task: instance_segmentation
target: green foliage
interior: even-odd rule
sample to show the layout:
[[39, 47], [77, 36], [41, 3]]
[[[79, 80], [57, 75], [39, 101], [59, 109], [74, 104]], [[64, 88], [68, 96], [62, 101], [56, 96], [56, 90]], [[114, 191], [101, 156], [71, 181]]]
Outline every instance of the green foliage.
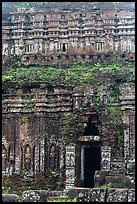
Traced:
[[110, 187], [106, 184], [104, 184], [98, 187], [95, 188], [109, 189]]
[[[79, 110], [77, 113], [77, 111], [73, 111], [73, 113], [67, 113], [62, 116], [64, 117], [61, 117], [60, 121], [60, 125], [59, 129], [60, 135], [62, 139], [62, 144], [67, 144], [67, 143], [75, 141], [76, 137], [77, 134], [79, 130], [79, 126], [78, 121], [82, 121], [81, 120], [83, 114], [83, 110]], [[69, 134], [69, 138], [68, 136]]]
[[134, 65], [130, 63], [128, 68], [126, 67], [121, 64], [112, 64], [105, 67], [98, 63], [94, 65], [82, 63], [81, 65], [75, 62], [72, 67], [65, 68], [60, 65], [58, 68], [50, 67], [37, 67], [39, 66], [31, 67], [32, 66], [26, 67], [18, 67], [15, 69], [11, 68], [11, 69], [4, 72], [2, 76], [2, 81], [6, 83], [8, 81], [17, 83], [18, 84], [24, 84], [36, 82], [37, 83], [45, 83], [48, 85], [56, 85], [61, 84], [74, 86], [76, 85], [80, 85], [85, 83], [89, 83], [94, 85], [97, 84], [101, 84], [108, 83], [108, 81], [116, 78], [119, 77], [124, 80], [128, 81], [134, 79], [134, 69], [135, 69]]
[[63, 141], [64, 142], [66, 143], [67, 142], [67, 138], [69, 138], [66, 136], [70, 135], [71, 130], [73, 129], [73, 125], [75, 124], [75, 118], [73, 118], [73, 114], [66, 114], [62, 117], [61, 122], [60, 133], [61, 133]]
[[26, 116], [22, 116], [21, 118], [21, 122], [24, 123], [25, 123], [29, 120], [28, 119]]
[[2, 75], [2, 81], [5, 82], [12, 81], [13, 77], [14, 76], [8, 75], [4, 75], [6, 74]]
[[120, 119], [122, 122], [122, 112], [119, 106], [118, 108], [117, 106], [115, 107], [116, 106], [111, 107], [113, 106], [108, 106], [107, 109], [106, 109], [111, 119], [111, 121], [112, 119], [114, 124], [115, 124], [119, 122]]
[[93, 95], [92, 100], [95, 108], [98, 108], [100, 105], [100, 101], [99, 97], [98, 97], [95, 95]]
[[115, 106], [111, 107], [113, 106], [108, 106], [106, 109], [106, 110], [108, 114], [108, 120], [110, 121], [109, 125], [110, 125], [109, 129], [107, 126], [108, 132], [109, 135], [111, 130], [113, 133], [111, 134], [115, 135], [115, 141], [114, 145], [115, 153], [116, 155], [114, 156], [119, 157], [124, 155], [121, 154], [123, 154], [122, 150], [124, 143], [124, 132], [123, 127], [122, 112], [120, 108], [121, 107], [116, 106], [115, 108]]
[[[90, 10], [96, 7], [97, 2], [65, 2], [52, 2], [48, 1], [50, 2], [3, 2], [2, 6], [4, 11], [8, 11], [15, 10], [18, 8], [24, 8], [26, 10], [31, 8], [38, 9], [63, 9], [67, 10], [75, 8], [84, 9]], [[127, 5], [126, 2], [117, 2], [112, 2], [116, 9], [123, 9], [123, 4], [124, 3], [124, 5], [129, 7], [133, 8], [133, 2], [127, 2]]]
[[68, 198], [60, 198], [58, 199], [49, 199], [48, 202], [78, 202], [76, 198], [72, 199]]
[[46, 174], [46, 178], [43, 174], [39, 173], [38, 173], [32, 177], [35, 179], [29, 183], [25, 181], [24, 176], [22, 175], [7, 176], [3, 176], [2, 181], [2, 185], [4, 188], [2, 189], [2, 193], [7, 194], [16, 194], [20, 196], [22, 196], [23, 191], [28, 190], [38, 190], [36, 189], [43, 190], [49, 190], [47, 191], [56, 190], [63, 190], [62, 183], [61, 179], [59, 177], [55, 178], [51, 172], [52, 171], [47, 171]]

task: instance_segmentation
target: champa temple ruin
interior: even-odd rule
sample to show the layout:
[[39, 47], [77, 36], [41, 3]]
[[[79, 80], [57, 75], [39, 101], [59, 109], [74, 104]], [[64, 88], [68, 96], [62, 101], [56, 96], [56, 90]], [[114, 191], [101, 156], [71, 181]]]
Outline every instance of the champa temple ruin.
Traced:
[[[3, 108], [2, 117], [2, 175], [24, 175], [24, 178], [40, 173], [45, 174], [49, 170], [53, 176], [58, 175], [61, 179], [64, 189], [69, 189], [74, 187], [93, 188], [104, 184], [121, 182], [120, 187], [131, 186], [131, 193], [134, 194], [135, 170], [135, 135], [134, 131], [135, 127], [135, 101], [134, 82], [122, 82], [119, 88], [120, 95], [119, 99], [120, 103], [113, 102], [114, 107], [119, 107], [122, 113], [122, 128], [120, 142], [114, 130], [110, 128], [111, 119], [106, 115], [106, 106], [109, 102], [110, 98], [108, 88], [111, 84], [98, 86], [96, 92], [93, 85], [88, 83], [78, 86], [67, 86], [60, 84], [49, 86], [42, 82], [22, 85], [14, 83], [9, 84], [3, 83], [3, 97], [2, 104]], [[2, 36], [3, 72], [13, 66], [15, 68], [20, 66], [14, 62], [18, 60], [21, 66], [45, 66], [46, 70], [51, 64], [58, 69], [58, 65], [61, 64], [66, 68], [72, 66], [75, 60], [80, 64], [83, 62], [92, 64], [101, 63], [106, 59], [111, 60], [111, 54], [116, 53], [127, 62], [134, 61], [135, 47], [135, 14], [134, 10], [117, 10], [113, 7], [102, 9], [96, 7], [95, 9], [88, 11], [84, 9], [74, 10], [37, 10], [33, 9], [27, 10], [19, 10], [8, 13], [3, 13], [2, 32]], [[97, 111], [94, 104], [94, 98], [95, 94], [101, 105], [100, 105]]]

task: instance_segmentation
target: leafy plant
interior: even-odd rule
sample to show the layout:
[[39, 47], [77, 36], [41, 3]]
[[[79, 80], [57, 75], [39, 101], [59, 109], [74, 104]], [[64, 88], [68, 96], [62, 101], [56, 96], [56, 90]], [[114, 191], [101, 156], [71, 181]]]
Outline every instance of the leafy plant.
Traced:
[[48, 202], [78, 202], [76, 198], [72, 199], [68, 198], [60, 198], [58, 199], [49, 199]]
[[89, 83], [94, 85], [96, 84], [103, 83], [101, 84], [105, 83], [107, 84], [109, 79], [111, 80], [117, 78], [117, 75], [119, 78], [123, 78], [123, 80], [129, 81], [134, 79], [134, 65], [130, 63], [129, 67], [125, 68], [125, 66], [121, 64], [118, 64], [114, 63], [105, 67], [98, 63], [93, 65], [84, 63], [81, 64], [81, 65], [75, 62], [72, 66], [65, 69], [61, 65], [57, 68], [53, 67], [47, 67], [49, 68], [38, 66], [20, 67], [16, 67], [16, 69], [11, 68], [11, 69], [4, 72], [3, 73], [2, 77], [2, 81], [6, 83], [6, 82], [10, 81], [10, 83], [14, 82], [18, 84], [22, 84], [35, 82], [39, 83], [43, 82], [50, 85], [56, 85], [61, 84], [74, 86], [76, 85], [80, 85], [84, 83]]
[[2, 75], [2, 81], [5, 82], [12, 81], [13, 77], [12, 75]]
[[98, 187], [95, 188], [109, 189], [110, 187], [106, 184], [104, 184]]
[[24, 123], [25, 123], [29, 120], [28, 119], [26, 116], [22, 116], [21, 118], [21, 122]]

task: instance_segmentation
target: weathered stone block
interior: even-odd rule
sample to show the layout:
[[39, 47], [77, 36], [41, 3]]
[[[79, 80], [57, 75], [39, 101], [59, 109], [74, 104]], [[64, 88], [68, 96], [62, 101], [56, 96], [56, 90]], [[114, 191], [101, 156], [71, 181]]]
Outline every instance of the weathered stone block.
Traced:
[[49, 197], [64, 197], [62, 196], [66, 197], [67, 196], [67, 192], [65, 191], [50, 191], [48, 194]]
[[119, 176], [106, 176], [105, 183], [109, 185], [109, 187], [114, 188], [129, 188], [131, 182], [130, 182], [129, 178], [125, 177], [127, 176], [121, 175], [117, 175]]
[[132, 176], [127, 175], [128, 180], [129, 179], [130, 183], [131, 184], [127, 187], [133, 189], [135, 188], [135, 176], [136, 175]]
[[106, 189], [96, 189], [94, 188], [90, 190], [88, 196], [89, 202], [105, 202], [106, 193]]
[[127, 161], [127, 174], [133, 174], [134, 176], [135, 172], [135, 159], [131, 159]]
[[120, 161], [116, 160], [116, 161], [111, 162], [111, 170], [117, 174], [125, 174], [126, 173], [125, 170], [125, 166], [124, 161]]
[[73, 198], [78, 198], [76, 199], [80, 202], [89, 202], [89, 194], [90, 188], [70, 188], [68, 191], [68, 197]]
[[21, 200], [21, 199], [18, 195], [14, 194], [2, 194], [2, 202], [20, 202]]
[[122, 189], [118, 188], [120, 189], [108, 189], [107, 194], [106, 202], [127, 202], [128, 200], [128, 189], [120, 188]]
[[104, 184], [105, 182], [105, 177], [110, 174], [108, 173], [111, 171], [102, 170], [100, 171], [95, 171], [94, 182], [95, 180], [95, 187], [98, 187]]
[[47, 202], [48, 192], [49, 191], [43, 190], [27, 190], [29, 191], [24, 191], [22, 196], [23, 200], [23, 202]]
[[129, 189], [128, 194], [128, 202], [135, 202], [135, 189]]

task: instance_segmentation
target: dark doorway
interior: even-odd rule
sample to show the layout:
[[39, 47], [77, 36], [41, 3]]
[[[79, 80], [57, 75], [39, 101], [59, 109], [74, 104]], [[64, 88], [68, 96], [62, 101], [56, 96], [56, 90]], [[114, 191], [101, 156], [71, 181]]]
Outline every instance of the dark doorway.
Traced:
[[95, 135], [93, 136], [98, 135], [99, 135], [99, 131], [95, 124], [96, 123], [93, 123], [91, 118], [89, 118], [88, 121], [87, 126], [85, 127], [83, 135], [87, 136], [91, 135]]
[[94, 146], [92, 147], [93, 146], [84, 148], [84, 186], [87, 188], [93, 188], [94, 186], [94, 178], [95, 172], [96, 170], [100, 170], [101, 156], [101, 150], [100, 146]]
[[63, 52], [67, 51], [66, 50], [65, 44], [63, 44]]

